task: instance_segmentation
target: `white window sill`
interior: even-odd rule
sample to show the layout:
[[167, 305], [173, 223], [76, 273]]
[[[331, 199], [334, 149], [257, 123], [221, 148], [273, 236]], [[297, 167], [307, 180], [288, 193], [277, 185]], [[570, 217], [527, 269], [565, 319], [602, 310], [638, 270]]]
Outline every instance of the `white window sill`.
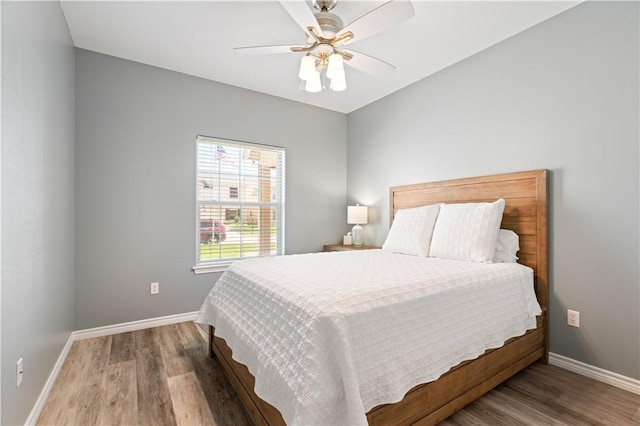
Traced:
[[203, 274], [219, 272], [223, 272], [231, 265], [232, 261], [225, 261], [223, 262], [219, 262], [204, 264], [200, 264], [192, 267], [192, 271], [197, 275], [199, 274]]

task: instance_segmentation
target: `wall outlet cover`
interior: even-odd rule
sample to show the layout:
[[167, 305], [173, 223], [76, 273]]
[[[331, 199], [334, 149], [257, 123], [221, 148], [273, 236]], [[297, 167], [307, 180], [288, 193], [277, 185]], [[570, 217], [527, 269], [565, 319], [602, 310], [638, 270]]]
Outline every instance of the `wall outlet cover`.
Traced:
[[580, 327], [580, 322], [579, 311], [569, 310], [567, 312], [567, 321], [568, 325], [575, 327]]
[[22, 382], [23, 376], [23, 358], [21, 358], [17, 361], [16, 366], [16, 387], [19, 387]]

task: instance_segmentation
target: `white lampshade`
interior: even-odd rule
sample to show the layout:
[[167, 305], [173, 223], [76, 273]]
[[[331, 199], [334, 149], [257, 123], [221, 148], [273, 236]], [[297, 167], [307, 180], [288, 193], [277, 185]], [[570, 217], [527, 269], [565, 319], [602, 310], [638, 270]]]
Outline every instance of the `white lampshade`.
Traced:
[[368, 224], [368, 210], [367, 206], [355, 205], [357, 206], [348, 206], [348, 224]]
[[303, 80], [307, 81], [314, 78], [314, 73], [316, 73], [315, 62], [315, 57], [308, 55], [301, 57], [301, 61], [299, 74], [299, 78]]
[[342, 55], [338, 54], [339, 53], [335, 53], [331, 55], [330, 54], [327, 66], [326, 76], [332, 79], [336, 78], [340, 78], [341, 75], [344, 80], [344, 72], [343, 59]]
[[346, 84], [346, 80], [344, 71], [342, 71], [342, 75], [334, 78], [331, 81], [330, 85], [330, 89], [333, 91], [343, 91], [345, 90], [347, 86]]
[[319, 71], [315, 71], [315, 73], [313, 77], [307, 80], [305, 87], [305, 91], [315, 93], [322, 91], [322, 86], [320, 77], [320, 73]]

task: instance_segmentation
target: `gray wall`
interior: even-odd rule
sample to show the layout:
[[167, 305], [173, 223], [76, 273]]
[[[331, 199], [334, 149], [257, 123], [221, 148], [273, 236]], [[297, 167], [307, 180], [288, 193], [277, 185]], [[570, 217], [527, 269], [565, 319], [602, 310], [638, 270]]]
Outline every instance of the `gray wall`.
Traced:
[[[1, 424], [24, 424], [73, 327], [74, 315], [74, 241], [74, 203], [73, 199], [74, 151], [74, 52], [59, 2], [4, 2], [0, 4], [2, 12], [2, 185], [1, 189], [2, 203], [1, 247], [2, 255], [2, 405]], [[18, 389], [15, 385], [15, 364], [21, 356], [24, 360], [24, 381]]]
[[[286, 253], [320, 251], [323, 244], [336, 242], [344, 230], [346, 218], [346, 115], [84, 50], [76, 51], [76, 330], [197, 310], [219, 274], [194, 275], [191, 271], [196, 256], [195, 205], [195, 139], [198, 134], [286, 147]], [[149, 296], [149, 284], [152, 280], [160, 282], [160, 295]]]
[[[640, 379], [639, 216], [639, 6], [638, 2], [604, 3], [586, 2], [441, 72], [348, 115], [348, 200], [373, 206], [373, 224], [367, 225], [367, 244], [382, 244], [388, 229], [388, 187], [395, 185], [542, 168], [551, 169], [550, 198], [550, 280], [551, 284], [550, 335], [552, 352], [631, 377]], [[566, 325], [566, 308], [581, 312], [581, 328], [571, 328]]]

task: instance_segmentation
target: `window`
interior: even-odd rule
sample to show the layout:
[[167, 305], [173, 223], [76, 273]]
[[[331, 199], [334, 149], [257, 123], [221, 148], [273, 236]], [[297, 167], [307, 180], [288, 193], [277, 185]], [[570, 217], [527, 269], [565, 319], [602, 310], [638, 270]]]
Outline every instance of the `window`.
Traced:
[[197, 256], [194, 273], [203, 273], [223, 270], [234, 260], [252, 257], [279, 255], [284, 254], [284, 184], [285, 152], [283, 148], [232, 141], [202, 136], [197, 136], [196, 204], [197, 212], [196, 224]]

